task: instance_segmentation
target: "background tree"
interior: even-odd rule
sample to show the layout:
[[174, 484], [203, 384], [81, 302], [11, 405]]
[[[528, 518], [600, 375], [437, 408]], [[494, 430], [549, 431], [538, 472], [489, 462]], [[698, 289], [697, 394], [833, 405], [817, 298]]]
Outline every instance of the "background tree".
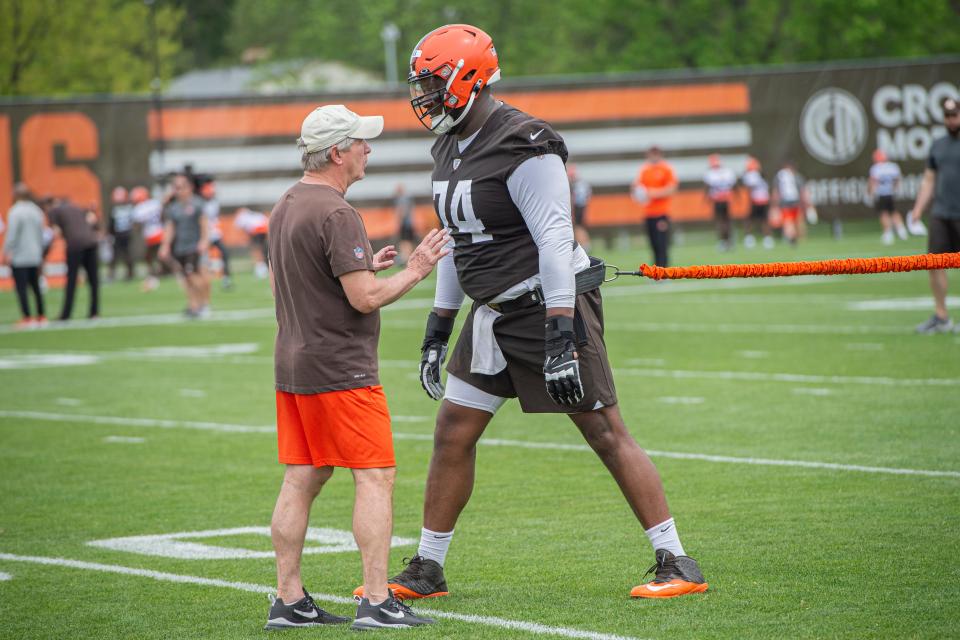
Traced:
[[[0, 95], [65, 95], [83, 93], [123, 93], [148, 91], [153, 75], [153, 51], [148, 28], [149, 9], [140, 0], [0, 0]], [[157, 26], [162, 78], [171, 78], [175, 71], [174, 62], [181, 49], [182, 10], [161, 0], [157, 10]]]
[[[644, 0], [284, 0], [156, 0], [163, 79], [199, 67], [240, 64], [244, 52], [256, 48], [265, 61], [306, 60], [336, 61], [382, 75], [385, 55], [379, 32], [388, 21], [399, 26], [398, 77], [405, 77], [408, 53], [421, 35], [443, 23], [468, 22], [487, 30], [495, 39], [506, 77], [608, 73], [679, 68], [691, 69], [864, 58], [925, 56], [960, 52], [960, 0]], [[9, 95], [147, 91], [152, 77], [148, 11], [142, 0], [0, 0], [0, 94]]]

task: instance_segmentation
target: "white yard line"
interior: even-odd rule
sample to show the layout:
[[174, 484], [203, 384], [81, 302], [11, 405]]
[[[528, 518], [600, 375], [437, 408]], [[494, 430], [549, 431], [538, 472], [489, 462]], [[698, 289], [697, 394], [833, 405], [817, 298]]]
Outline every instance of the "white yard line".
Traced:
[[852, 384], [915, 387], [919, 386], [946, 387], [960, 386], [960, 378], [901, 378], [877, 376], [851, 376], [803, 374], [776, 372], [718, 371], [675, 370], [667, 369], [615, 368], [614, 373], [618, 375], [659, 378], [729, 380], [818, 384]]
[[[20, 562], [142, 577], [158, 581], [233, 589], [253, 593], [269, 594], [275, 592], [275, 587], [245, 582], [240, 582], [157, 571], [110, 564], [105, 564], [57, 557], [29, 556], [4, 553], [0, 553], [0, 561]], [[487, 616], [481, 616], [434, 610], [417, 606], [418, 611], [433, 617], [489, 626], [535, 634], [594, 640], [638, 640], [633, 637], [602, 633], [571, 628], [545, 625], [540, 623]], [[354, 598], [312, 592], [311, 596], [318, 601], [349, 605], [354, 605]]]
[[702, 322], [698, 323], [678, 322], [646, 322], [607, 320], [605, 324], [605, 331], [619, 332], [676, 333], [734, 334], [783, 334], [862, 335], [876, 334], [893, 335], [906, 335], [916, 333], [912, 325], [893, 326], [889, 325], [869, 325], [851, 324], [845, 325], [823, 324], [778, 324], [756, 323], [716, 323]]
[[103, 442], [108, 443], [135, 444], [141, 444], [145, 442], [145, 438], [140, 437], [118, 436], [108, 436], [103, 438]]
[[[182, 428], [230, 433], [275, 433], [275, 426], [257, 426], [169, 420], [62, 414], [28, 411], [0, 410], [0, 418], [8, 417], [44, 421], [121, 425], [137, 427]], [[793, 467], [905, 475], [960, 478], [960, 471], [936, 470], [837, 464], [829, 462], [741, 457], [709, 454], [647, 450], [648, 454], [655, 457], [698, 460], [711, 462], [785, 467]], [[525, 441], [491, 438], [481, 438], [479, 445], [513, 447], [527, 449], [574, 451], [592, 451], [587, 445], [583, 444]], [[394, 438], [400, 440], [432, 441], [434, 435], [394, 432]], [[411, 416], [402, 421], [411, 421], [427, 417]]]

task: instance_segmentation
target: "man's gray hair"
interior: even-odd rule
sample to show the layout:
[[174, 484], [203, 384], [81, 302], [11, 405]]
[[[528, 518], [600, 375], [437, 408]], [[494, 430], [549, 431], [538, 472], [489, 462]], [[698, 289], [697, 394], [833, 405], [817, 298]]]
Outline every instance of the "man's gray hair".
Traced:
[[341, 152], [345, 152], [357, 140], [349, 137], [335, 145], [312, 152], [306, 152], [306, 146], [302, 138], [298, 139], [297, 144], [301, 152], [301, 165], [304, 171], [315, 172], [321, 171], [326, 168], [330, 162], [331, 152], [334, 146]]

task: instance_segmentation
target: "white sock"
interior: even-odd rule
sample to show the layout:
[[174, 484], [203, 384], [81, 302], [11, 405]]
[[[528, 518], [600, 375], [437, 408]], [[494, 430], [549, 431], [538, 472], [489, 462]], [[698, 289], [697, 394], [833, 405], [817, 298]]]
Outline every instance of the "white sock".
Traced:
[[454, 532], [437, 532], [422, 528], [420, 541], [417, 554], [426, 559], [432, 560], [443, 566]]
[[665, 549], [677, 556], [686, 555], [680, 541], [675, 524], [674, 519], [671, 518], [645, 531], [646, 534], [652, 545], [654, 550]]

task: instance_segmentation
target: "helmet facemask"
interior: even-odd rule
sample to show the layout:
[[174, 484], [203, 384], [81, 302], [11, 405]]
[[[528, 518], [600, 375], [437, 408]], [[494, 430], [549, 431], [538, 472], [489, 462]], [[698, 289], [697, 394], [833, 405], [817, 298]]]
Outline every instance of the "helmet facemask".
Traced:
[[460, 105], [461, 101], [458, 97], [451, 93], [450, 89], [458, 74], [462, 69], [465, 62], [461, 59], [454, 69], [446, 63], [431, 71], [425, 69], [418, 75], [412, 74], [408, 81], [411, 97], [411, 105], [420, 122], [429, 130], [437, 135], [441, 135], [454, 132], [456, 126], [461, 123], [469, 111], [483, 83], [478, 80], [471, 89], [466, 105]]

